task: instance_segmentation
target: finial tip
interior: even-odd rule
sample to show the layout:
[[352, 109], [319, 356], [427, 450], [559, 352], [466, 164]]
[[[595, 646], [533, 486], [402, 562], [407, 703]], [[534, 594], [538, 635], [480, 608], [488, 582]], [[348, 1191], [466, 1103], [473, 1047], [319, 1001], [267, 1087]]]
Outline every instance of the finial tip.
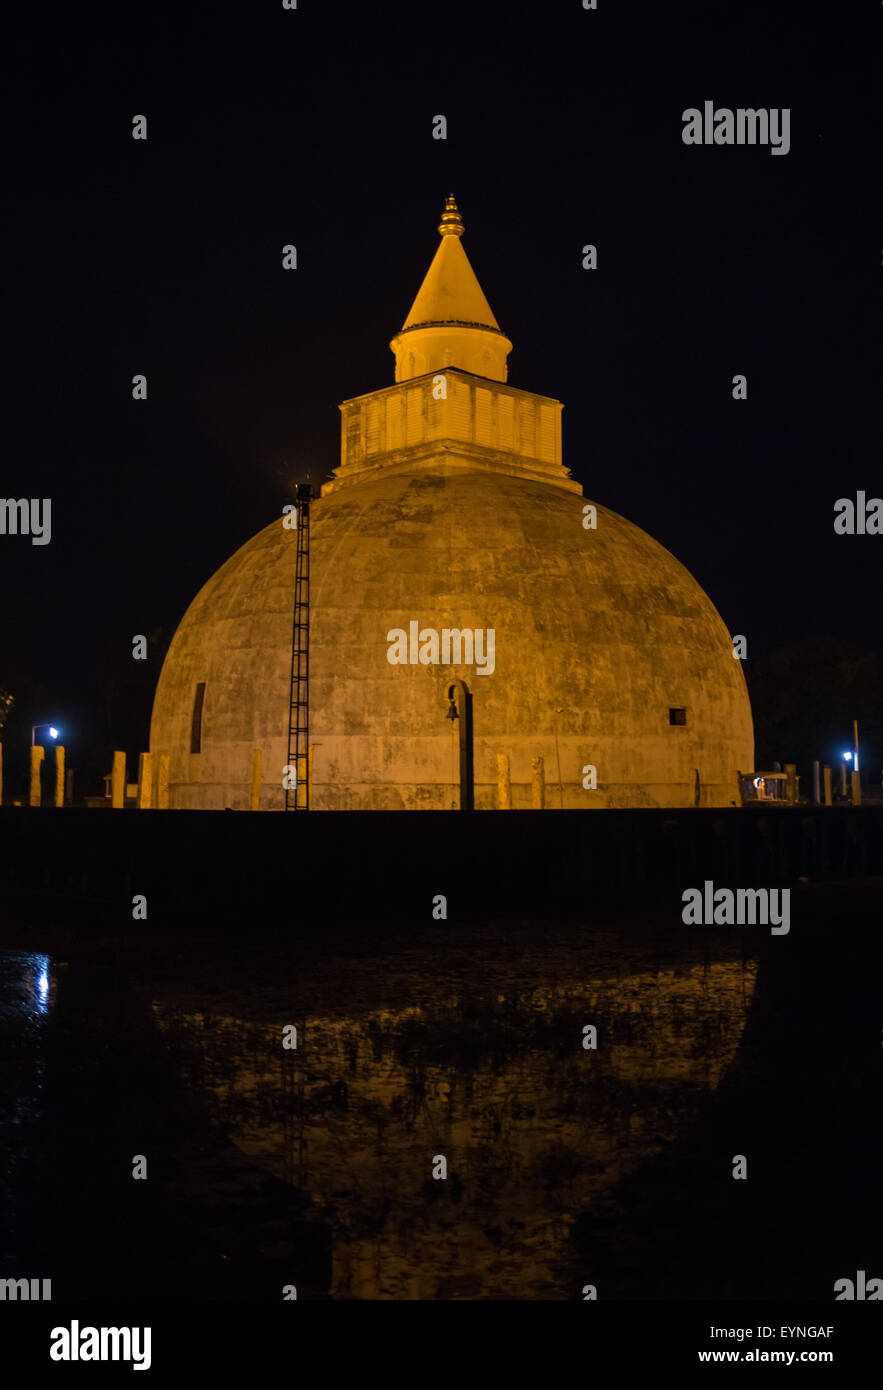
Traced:
[[465, 228], [454, 196], [452, 193], [447, 196], [444, 209], [438, 229], [439, 233], [443, 236], [448, 235], [455, 235], [462, 238]]

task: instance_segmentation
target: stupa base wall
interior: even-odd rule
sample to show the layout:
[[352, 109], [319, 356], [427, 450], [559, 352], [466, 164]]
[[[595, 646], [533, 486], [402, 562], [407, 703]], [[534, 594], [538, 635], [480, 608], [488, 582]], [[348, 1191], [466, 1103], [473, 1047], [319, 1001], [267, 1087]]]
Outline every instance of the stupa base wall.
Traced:
[[[512, 783], [510, 789], [511, 806], [502, 808], [498, 784], [478, 783], [474, 789], [474, 809], [483, 811], [514, 810], [583, 810], [692, 808], [697, 805], [695, 783], [691, 782], [642, 785], [622, 783], [590, 790], [546, 782], [542, 806], [538, 805], [533, 784]], [[312, 788], [311, 809], [318, 811], [447, 811], [459, 809], [459, 788], [455, 785], [386, 784], [333, 786], [319, 783]], [[179, 810], [250, 810], [251, 786], [246, 783], [183, 783], [170, 785], [169, 808]], [[726, 807], [739, 804], [735, 772], [731, 782], [700, 784], [698, 806], [707, 808]], [[284, 811], [284, 793], [280, 787], [262, 786], [260, 811]]]

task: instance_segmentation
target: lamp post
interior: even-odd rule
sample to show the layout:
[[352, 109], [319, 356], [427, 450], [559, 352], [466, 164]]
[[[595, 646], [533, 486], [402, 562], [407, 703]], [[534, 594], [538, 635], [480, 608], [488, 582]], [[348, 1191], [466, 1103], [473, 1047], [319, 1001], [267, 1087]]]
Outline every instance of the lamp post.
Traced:
[[474, 809], [474, 775], [473, 752], [472, 711], [472, 696], [463, 680], [457, 680], [448, 685], [447, 694], [449, 705], [447, 715], [452, 721], [459, 720], [459, 739], [460, 811], [470, 811]]
[[50, 737], [54, 740], [58, 739], [59, 731], [54, 725], [47, 723], [32, 725], [31, 734], [31, 747], [35, 746], [35, 735], [38, 730], [45, 728], [49, 729]]
[[857, 720], [853, 720], [853, 757], [852, 780], [852, 800], [854, 805], [861, 805], [861, 788], [859, 768], [859, 754], [858, 731]]

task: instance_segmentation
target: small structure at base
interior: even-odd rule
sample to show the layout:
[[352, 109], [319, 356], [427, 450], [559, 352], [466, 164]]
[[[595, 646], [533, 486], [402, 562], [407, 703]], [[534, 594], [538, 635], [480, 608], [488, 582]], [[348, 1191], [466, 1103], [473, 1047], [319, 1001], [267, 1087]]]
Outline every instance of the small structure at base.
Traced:
[[797, 793], [798, 778], [781, 772], [752, 771], [738, 774], [742, 805], [796, 805], [798, 800]]

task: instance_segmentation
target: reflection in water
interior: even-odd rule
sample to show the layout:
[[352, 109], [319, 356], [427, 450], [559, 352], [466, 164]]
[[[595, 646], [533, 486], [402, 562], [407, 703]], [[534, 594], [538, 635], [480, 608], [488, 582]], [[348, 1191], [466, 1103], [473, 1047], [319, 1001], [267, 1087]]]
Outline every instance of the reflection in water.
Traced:
[[2, 951], [0, 955], [0, 1019], [6, 1027], [16, 1024], [20, 1026], [27, 1021], [36, 1021], [48, 1013], [54, 995], [53, 982], [50, 976], [50, 957], [44, 954], [16, 951]]
[[11, 1248], [16, 1238], [18, 1187], [27, 1185], [23, 1175], [30, 1157], [27, 1141], [23, 1137], [41, 1114], [45, 1077], [44, 1037], [49, 1011], [54, 1001], [55, 985], [48, 955], [17, 951], [1, 951], [0, 956], [0, 1047], [3, 1081], [0, 1108], [3, 1174], [5, 1187], [4, 1218], [0, 1226], [0, 1268], [5, 1273], [12, 1259]]
[[14, 1128], [36, 1117], [45, 1077], [44, 1034], [48, 1015], [54, 1001], [55, 985], [48, 955], [15, 951], [0, 952], [0, 1043], [4, 1061], [3, 1113], [9, 1115], [9, 1122]]
[[[152, 982], [154, 1016], [184, 1081], [235, 1142], [269, 1173], [307, 1191], [333, 1234], [332, 1297], [416, 1299], [575, 1297], [566, 1241], [572, 1220], [691, 1124], [703, 1099], [718, 1086], [739, 1044], [755, 984], [756, 966], [742, 959], [700, 960], [661, 970], [655, 957], [618, 944], [611, 954], [578, 940], [564, 962], [559, 949], [519, 958], [517, 971], [495, 951], [475, 949], [460, 974], [440, 970], [436, 955], [413, 948], [391, 959], [359, 963], [358, 988], [346, 974], [293, 972], [290, 957], [274, 962], [273, 986], [257, 990], [233, 968], [196, 987], [172, 976]], [[282, 1049], [282, 1028], [297, 1025], [298, 1051]], [[598, 1028], [597, 1051], [582, 1048], [585, 1024]], [[447, 1158], [447, 1180], [431, 1176], [436, 1155]]]

